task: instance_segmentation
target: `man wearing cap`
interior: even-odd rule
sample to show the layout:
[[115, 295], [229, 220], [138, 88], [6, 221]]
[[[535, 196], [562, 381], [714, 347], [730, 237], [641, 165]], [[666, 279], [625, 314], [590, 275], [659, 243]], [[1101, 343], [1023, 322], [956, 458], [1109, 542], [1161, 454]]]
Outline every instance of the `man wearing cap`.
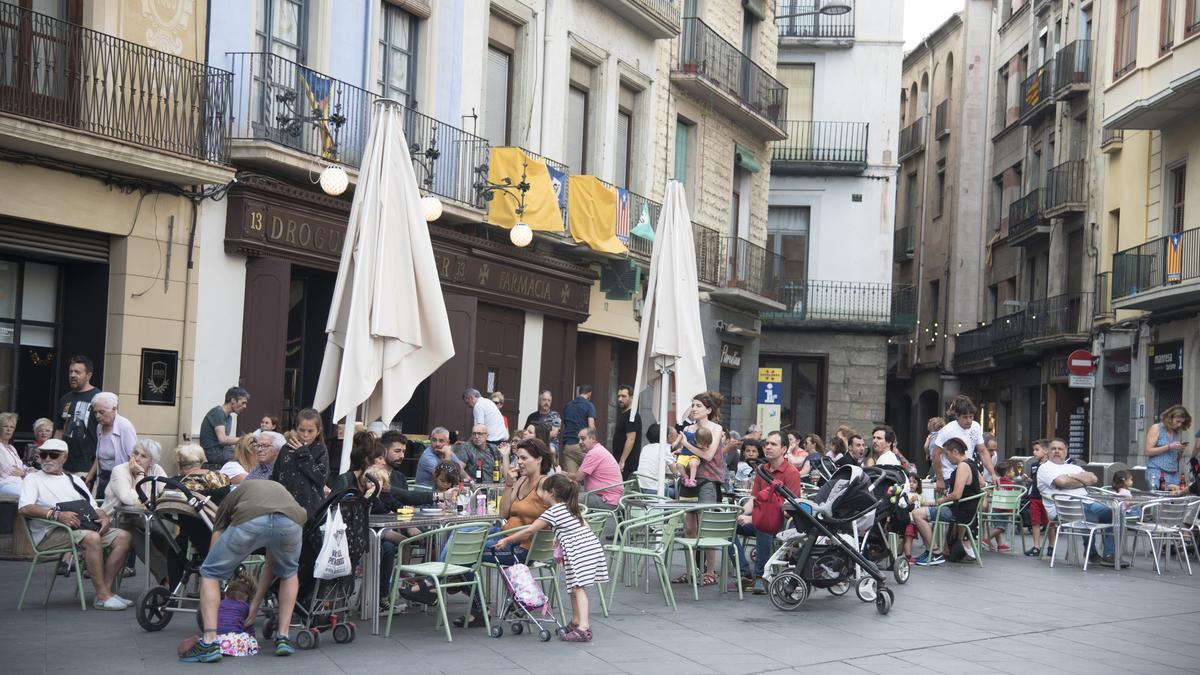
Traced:
[[[81, 549], [96, 593], [94, 608], [120, 612], [134, 603], [112, 592], [112, 584], [123, 569], [131, 541], [130, 534], [111, 525], [108, 515], [101, 510], [81, 479], [63, 470], [68, 457], [68, 446], [62, 439], [48, 439], [37, 449], [41, 470], [28, 473], [23, 480], [17, 511], [30, 520], [29, 527], [33, 546], [40, 550], [67, 546], [72, 541]], [[59, 508], [61, 503], [86, 500], [98, 517], [99, 530], [81, 528], [80, 514]], [[44, 521], [53, 521], [69, 528], [56, 527]]]

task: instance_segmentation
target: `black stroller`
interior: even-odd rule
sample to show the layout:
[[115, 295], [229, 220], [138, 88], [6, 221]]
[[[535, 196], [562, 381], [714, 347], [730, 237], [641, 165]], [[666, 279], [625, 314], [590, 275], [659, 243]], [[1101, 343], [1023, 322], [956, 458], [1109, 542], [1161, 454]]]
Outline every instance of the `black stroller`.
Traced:
[[[886, 578], [877, 565], [859, 550], [855, 532], [867, 532], [876, 529], [879, 509], [897, 497], [896, 507], [907, 508], [902, 488], [883, 484], [893, 482], [885, 471], [878, 471], [874, 484], [866, 472], [857, 466], [844, 466], [833, 472], [815, 497], [811, 513], [786, 486], [777, 484], [775, 489], [786, 502], [785, 509], [790, 513], [796, 537], [775, 554], [786, 556], [787, 568], [771, 577], [768, 594], [777, 608], [790, 611], [803, 605], [813, 588], [847, 588], [861, 570], [856, 594], [864, 601], [874, 602], [879, 613], [886, 616], [894, 602], [894, 593], [886, 584]], [[764, 480], [771, 481], [770, 475], [761, 464], [758, 473]], [[884, 495], [878, 497], [873, 491], [880, 488]]]
[[[304, 527], [303, 540], [299, 568], [299, 590], [291, 624], [301, 629], [292, 636], [297, 648], [308, 650], [318, 647], [321, 633], [330, 632], [336, 643], [350, 643], [356, 638], [356, 625], [349, 620], [356, 601], [356, 571], [369, 545], [369, 525], [370, 501], [358, 488], [348, 488], [331, 493], [313, 513]], [[346, 531], [346, 538], [351, 571], [348, 575], [332, 579], [318, 579], [314, 577], [315, 562], [323, 542], [322, 527], [333, 505], [338, 505]], [[278, 616], [276, 580], [273, 590], [274, 600], [268, 604], [263, 635], [275, 635]]]

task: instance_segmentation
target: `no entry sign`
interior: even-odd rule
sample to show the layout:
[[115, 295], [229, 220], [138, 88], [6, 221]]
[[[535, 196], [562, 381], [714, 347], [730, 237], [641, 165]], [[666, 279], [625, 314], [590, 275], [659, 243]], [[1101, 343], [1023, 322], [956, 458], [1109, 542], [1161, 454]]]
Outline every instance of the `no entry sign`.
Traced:
[[1082, 349], [1073, 351], [1069, 354], [1067, 362], [1067, 367], [1069, 374], [1079, 376], [1085, 376], [1093, 374], [1095, 369], [1094, 362], [1094, 355], [1087, 351]]

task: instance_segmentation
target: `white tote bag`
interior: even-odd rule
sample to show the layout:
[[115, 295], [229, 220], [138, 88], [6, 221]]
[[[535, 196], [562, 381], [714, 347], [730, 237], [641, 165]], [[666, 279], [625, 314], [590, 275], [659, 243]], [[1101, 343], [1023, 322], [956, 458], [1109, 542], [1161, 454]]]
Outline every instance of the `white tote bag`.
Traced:
[[346, 536], [346, 529], [341, 516], [339, 507], [335, 505], [330, 508], [328, 516], [322, 528], [324, 535], [322, 547], [316, 558], [314, 573], [315, 578], [327, 580], [346, 576], [352, 572]]

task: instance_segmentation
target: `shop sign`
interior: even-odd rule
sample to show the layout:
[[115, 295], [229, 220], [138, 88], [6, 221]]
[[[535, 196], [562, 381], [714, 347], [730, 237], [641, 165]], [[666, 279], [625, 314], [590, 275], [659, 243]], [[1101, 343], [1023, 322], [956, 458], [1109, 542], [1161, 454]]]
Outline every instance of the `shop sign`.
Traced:
[[1130, 348], [1120, 348], [1105, 351], [1103, 355], [1105, 379], [1105, 384], [1126, 384], [1131, 381], [1132, 359]]
[[178, 351], [143, 348], [141, 352], [141, 367], [139, 391], [139, 404], [147, 405], [174, 406], [177, 388]]
[[442, 248], [435, 243], [434, 255], [440, 280], [445, 285], [472, 291], [482, 296], [491, 295], [501, 304], [512, 305], [517, 300], [521, 306], [535, 305], [550, 310], [587, 313], [589, 304], [589, 286], [565, 279], [518, 268], [492, 260]]
[[741, 345], [726, 342], [722, 342], [721, 350], [720, 363], [721, 367], [736, 369], [740, 369], [742, 364], [743, 349]]
[[295, 199], [287, 201], [270, 192], [247, 191], [231, 196], [226, 227], [226, 250], [254, 256], [270, 255], [329, 270], [336, 269], [339, 264], [347, 227], [347, 218], [345, 213]]
[[1179, 378], [1183, 376], [1184, 358], [1184, 344], [1182, 340], [1150, 345], [1148, 352], [1148, 379], [1153, 380]]

